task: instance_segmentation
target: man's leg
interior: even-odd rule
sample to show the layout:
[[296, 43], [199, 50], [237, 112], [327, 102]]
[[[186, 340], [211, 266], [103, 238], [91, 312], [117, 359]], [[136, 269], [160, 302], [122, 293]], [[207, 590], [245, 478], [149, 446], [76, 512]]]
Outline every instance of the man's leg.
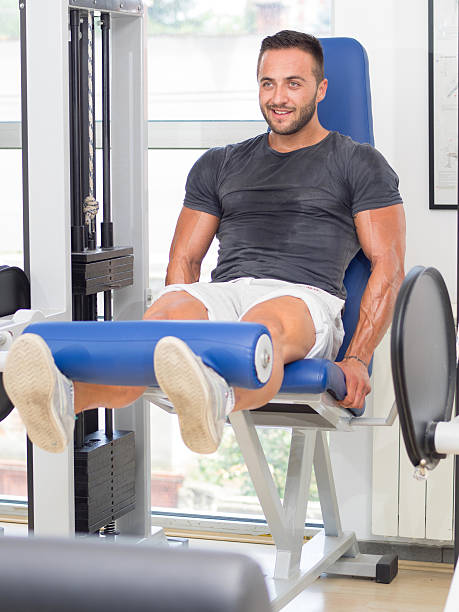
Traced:
[[[101, 407], [110, 408], [120, 408], [129, 405], [142, 396], [147, 387], [110, 386], [86, 383], [82, 382], [74, 382], [74, 407], [76, 415], [85, 410]], [[143, 318], [145, 320], [204, 320], [208, 319], [207, 309], [199, 300], [184, 291], [173, 291], [162, 296], [147, 310]]]
[[183, 440], [190, 449], [199, 453], [211, 453], [218, 449], [227, 415], [234, 410], [257, 408], [269, 402], [277, 393], [282, 383], [284, 371], [284, 364], [305, 357], [315, 343], [315, 328], [308, 309], [303, 300], [289, 295], [270, 299], [251, 308], [242, 320], [264, 324], [270, 331], [273, 343], [274, 358], [272, 375], [265, 386], [256, 390], [232, 389], [225, 380], [198, 358], [184, 342], [176, 338], [167, 337], [160, 340], [155, 348], [155, 372], [159, 385], [172, 402], [178, 415]]
[[309, 311], [303, 300], [289, 296], [282, 296], [262, 302], [249, 310], [244, 316], [242, 320], [264, 324], [270, 332], [273, 343], [273, 369], [270, 379], [264, 387], [253, 390], [239, 388], [235, 390], [235, 398], [236, 402], [234, 410], [252, 409], [260, 407], [269, 402], [278, 392], [281, 386], [284, 374], [284, 365], [293, 361], [304, 358], [315, 344], [315, 327]]
[[[145, 387], [118, 387], [71, 382], [57, 368], [50, 350], [44, 340], [38, 335], [25, 333], [16, 340], [8, 354], [3, 378], [6, 391], [19, 412], [33, 443], [50, 452], [62, 452], [73, 437], [75, 413], [88, 409], [100, 407], [117, 408], [127, 406], [143, 394]], [[145, 315], [144, 319], [207, 319], [207, 311], [201, 302], [184, 292], [171, 292], [163, 296], [155, 302]]]

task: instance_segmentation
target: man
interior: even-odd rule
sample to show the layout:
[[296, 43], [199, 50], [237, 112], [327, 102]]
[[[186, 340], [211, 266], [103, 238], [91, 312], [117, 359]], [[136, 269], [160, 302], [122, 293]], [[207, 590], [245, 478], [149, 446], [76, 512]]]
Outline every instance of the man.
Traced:
[[[158, 341], [154, 356], [156, 379], [176, 408], [184, 443], [198, 453], [214, 452], [219, 445], [226, 416], [232, 411], [260, 407], [272, 399], [281, 387], [285, 363], [308, 357], [335, 358], [343, 337], [341, 314], [345, 298], [342, 278], [349, 262], [361, 247], [372, 263], [372, 272], [362, 300], [358, 325], [343, 361], [338, 364], [346, 376], [347, 395], [341, 403], [344, 408], [361, 409], [370, 387], [367, 365], [389, 324], [396, 295], [403, 277], [405, 226], [397, 176], [374, 147], [353, 142], [350, 138], [325, 129], [318, 120], [317, 106], [326, 94], [321, 43], [310, 35], [284, 30], [263, 40], [258, 61], [259, 105], [271, 131], [241, 143], [208, 150], [191, 169], [187, 182], [185, 199], [172, 242], [165, 289], [145, 315], [145, 319], [242, 320], [265, 324], [271, 333], [274, 351], [272, 376], [264, 387], [254, 390], [231, 388], [222, 377], [205, 365], [180, 339], [169, 337]], [[127, 405], [144, 393], [139, 387], [113, 387], [68, 381], [58, 370], [43, 339], [26, 333], [15, 342], [9, 354], [4, 377], [6, 390], [21, 414], [33, 442], [50, 451], [61, 452], [72, 438], [75, 413], [101, 406], [115, 408]], [[215, 235], [220, 241], [219, 259], [210, 283], [199, 283], [200, 265]]]

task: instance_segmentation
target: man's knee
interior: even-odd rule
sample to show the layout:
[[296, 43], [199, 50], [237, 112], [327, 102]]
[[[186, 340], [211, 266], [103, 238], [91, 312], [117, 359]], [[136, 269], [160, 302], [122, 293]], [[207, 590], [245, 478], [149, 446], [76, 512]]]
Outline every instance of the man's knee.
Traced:
[[255, 306], [243, 316], [244, 321], [256, 322], [264, 325], [268, 328], [274, 344], [281, 348], [285, 362], [303, 358], [313, 346], [315, 341], [315, 328], [307, 308], [302, 300], [290, 297], [273, 299]]
[[287, 340], [287, 331], [283, 322], [279, 317], [269, 313], [258, 313], [255, 311], [246, 314], [242, 319], [243, 321], [250, 322], [259, 323], [266, 326], [272, 338], [273, 342], [284, 344]]
[[207, 310], [202, 302], [195, 298], [185, 291], [174, 291], [165, 294], [158, 298], [146, 312], [143, 318], [145, 320], [177, 320], [208, 319]]

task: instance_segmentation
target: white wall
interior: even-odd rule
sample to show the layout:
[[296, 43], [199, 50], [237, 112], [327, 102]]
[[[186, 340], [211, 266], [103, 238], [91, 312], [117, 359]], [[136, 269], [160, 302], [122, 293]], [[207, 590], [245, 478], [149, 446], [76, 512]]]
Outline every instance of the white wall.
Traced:
[[[355, 37], [366, 48], [369, 59], [376, 147], [383, 153], [399, 175], [401, 192], [405, 205], [407, 220], [407, 247], [406, 270], [418, 264], [438, 267], [446, 280], [452, 301], [456, 301], [456, 212], [442, 210], [430, 211], [428, 199], [428, 61], [427, 0], [335, 0], [335, 35]], [[351, 435], [331, 434], [331, 450], [343, 527], [355, 530], [359, 539], [371, 539], [372, 432], [363, 430]], [[367, 404], [367, 410], [371, 413], [372, 399]], [[348, 476], [353, 473], [352, 482]]]
[[377, 148], [385, 155], [400, 177], [400, 190], [405, 203], [407, 222], [407, 247], [406, 270], [418, 264], [437, 267], [445, 278], [453, 303], [456, 299], [456, 212], [447, 210], [428, 210], [428, 45], [427, 0], [335, 0], [335, 35], [352, 36], [359, 40], [366, 48], [369, 58], [372, 89], [375, 140]]

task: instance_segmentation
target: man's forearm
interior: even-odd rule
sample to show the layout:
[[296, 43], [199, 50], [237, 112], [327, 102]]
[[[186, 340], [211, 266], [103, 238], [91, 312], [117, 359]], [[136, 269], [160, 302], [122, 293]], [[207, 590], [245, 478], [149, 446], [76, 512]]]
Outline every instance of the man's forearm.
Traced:
[[359, 320], [353, 337], [346, 352], [346, 356], [356, 356], [368, 365], [375, 349], [383, 337], [390, 324], [397, 295], [404, 276], [403, 264], [398, 257], [389, 255], [380, 259], [375, 263], [361, 302]]
[[173, 258], [169, 261], [165, 283], [167, 285], [179, 283], [183, 283], [188, 284], [199, 281], [201, 264], [198, 262], [194, 262], [186, 258]]

